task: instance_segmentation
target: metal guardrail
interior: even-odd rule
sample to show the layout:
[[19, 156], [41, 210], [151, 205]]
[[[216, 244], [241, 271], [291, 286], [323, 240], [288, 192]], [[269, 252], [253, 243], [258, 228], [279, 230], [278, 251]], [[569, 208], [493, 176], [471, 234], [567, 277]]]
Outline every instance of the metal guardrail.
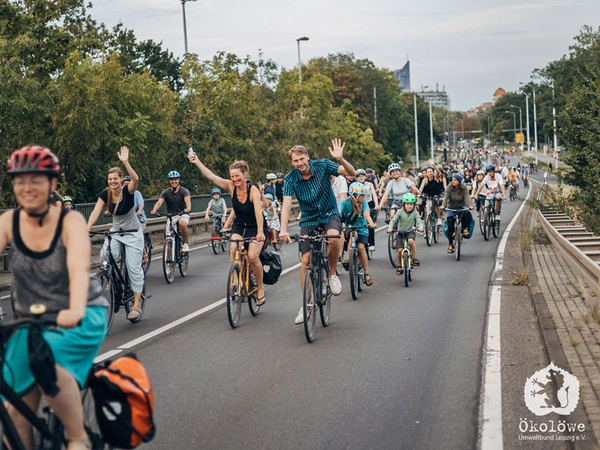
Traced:
[[588, 286], [599, 298], [600, 296], [600, 236], [595, 235], [587, 230], [573, 219], [565, 214], [554, 211], [541, 209], [539, 215], [541, 224], [553, 245], [555, 245], [567, 262], [581, 275]]

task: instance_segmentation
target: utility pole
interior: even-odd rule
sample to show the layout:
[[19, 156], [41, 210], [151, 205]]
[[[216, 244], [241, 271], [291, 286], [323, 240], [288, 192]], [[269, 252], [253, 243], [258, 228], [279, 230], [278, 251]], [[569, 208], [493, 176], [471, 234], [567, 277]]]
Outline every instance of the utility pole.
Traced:
[[415, 148], [416, 162], [417, 168], [419, 165], [419, 155], [418, 134], [418, 130], [417, 109], [417, 96], [415, 92], [414, 95], [414, 118], [415, 140]]

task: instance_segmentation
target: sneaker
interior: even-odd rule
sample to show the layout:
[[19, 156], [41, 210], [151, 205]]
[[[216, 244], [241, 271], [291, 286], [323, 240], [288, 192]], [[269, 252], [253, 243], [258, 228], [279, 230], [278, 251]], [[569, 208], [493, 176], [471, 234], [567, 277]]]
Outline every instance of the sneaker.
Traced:
[[498, 221], [499, 223], [500, 219], [500, 215], [498, 214], [496, 215], [495, 216], [495, 221]]
[[133, 307], [130, 311], [126, 318], [128, 320], [133, 320], [137, 319], [140, 315], [141, 314], [141, 310], [139, 308], [135, 307]]
[[476, 216], [476, 217], [480, 217], [480, 215], [479, 211], [477, 211]]
[[302, 324], [304, 320], [304, 317], [303, 308], [300, 308], [299, 312], [296, 318], [295, 319], [295, 324]]
[[443, 219], [439, 218], [437, 220], [437, 224], [438, 226], [442, 226], [443, 225], [442, 220]]
[[332, 294], [336, 296], [341, 294], [342, 290], [342, 285], [337, 275], [334, 275], [330, 277], [330, 283], [329, 283]]
[[181, 251], [186, 253], [189, 252], [189, 245], [187, 243], [183, 243], [182, 246]]
[[368, 249], [370, 252], [374, 252], [375, 251], [375, 247], [376, 246], [372, 245], [368, 247]]

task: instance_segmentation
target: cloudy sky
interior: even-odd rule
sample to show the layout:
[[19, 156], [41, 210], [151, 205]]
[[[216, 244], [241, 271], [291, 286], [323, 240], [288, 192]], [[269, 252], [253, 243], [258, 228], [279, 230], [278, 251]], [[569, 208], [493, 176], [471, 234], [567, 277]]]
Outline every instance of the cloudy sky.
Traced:
[[[411, 87], [418, 90], [422, 86], [445, 88], [450, 96], [452, 110], [467, 110], [491, 99], [498, 86], [510, 91], [518, 89], [520, 81], [528, 81], [533, 69], [540, 68], [564, 55], [584, 24], [597, 29], [600, 24], [600, 0], [414, 0], [306, 0], [298, 1], [274, 0], [189, 0], [185, 5], [187, 21], [189, 51], [198, 54], [201, 59], [210, 59], [218, 50], [256, 59], [261, 49], [265, 57], [286, 68], [294, 67], [298, 60], [296, 39], [307, 35], [311, 40], [301, 43], [301, 60], [342, 52], [353, 52], [359, 59], [368, 58], [379, 68], [400, 69], [409, 58], [411, 64]], [[111, 27], [120, 22], [134, 31], [139, 40], [151, 39], [161, 43], [178, 57], [184, 54], [182, 7], [180, 0], [92, 0], [93, 6], [90, 12], [95, 19]]]

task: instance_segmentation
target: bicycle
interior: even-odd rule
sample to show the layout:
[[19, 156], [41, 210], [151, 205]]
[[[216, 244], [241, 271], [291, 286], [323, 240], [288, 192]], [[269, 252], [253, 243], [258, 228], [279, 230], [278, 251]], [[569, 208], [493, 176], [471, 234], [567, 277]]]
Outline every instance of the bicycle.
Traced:
[[508, 185], [508, 191], [509, 195], [508, 195], [510, 200], [513, 201], [516, 199], [516, 190], [514, 184], [511, 182], [509, 182]]
[[[175, 214], [166, 214], [168, 225], [165, 241], [163, 247], [163, 271], [165, 279], [169, 284], [173, 283], [175, 276], [175, 266], [177, 265], [180, 273], [182, 277], [186, 277], [189, 263], [189, 252], [182, 252], [183, 240], [178, 223], [178, 221], [174, 227], [172, 218], [183, 214], [185, 213], [180, 212]], [[156, 215], [160, 217], [162, 215], [157, 213]]]
[[[7, 411], [6, 403], [10, 403], [33, 427], [35, 443], [33, 448], [48, 450], [59, 450], [65, 448], [67, 444], [64, 428], [59, 419], [49, 406], [42, 407], [42, 412], [46, 417], [38, 415], [38, 411], [31, 409], [13, 389], [7, 385], [0, 370], [0, 393], [4, 398], [6, 402], [0, 402], [0, 435], [12, 450], [25, 450], [24, 445]], [[46, 309], [44, 305], [32, 305], [30, 309], [31, 317], [27, 317], [8, 322], [0, 322], [0, 366], [4, 365], [4, 355], [8, 338], [7, 334], [22, 328], [56, 326], [56, 320], [44, 316]], [[114, 448], [105, 443], [98, 426], [91, 388], [86, 384], [81, 392], [84, 417], [84, 427], [93, 450], [110, 450]], [[97, 370], [98, 366], [94, 365], [88, 374], [92, 375]], [[1, 441], [0, 447], [5, 448]]]
[[401, 253], [397, 267], [399, 269], [400, 273], [404, 275], [405, 287], [409, 287], [409, 282], [412, 281], [412, 272], [414, 269], [412, 252], [408, 243], [409, 233], [416, 232], [416, 226], [409, 230], [397, 230], [390, 235], [395, 235]]
[[217, 216], [218, 217], [214, 217], [214, 227], [211, 233], [210, 241], [213, 252], [216, 254], [220, 253], [221, 251], [226, 252], [227, 248], [227, 240], [223, 238], [223, 234], [222, 232], [223, 226], [221, 217]]
[[500, 230], [500, 220], [495, 220], [495, 216], [497, 215], [496, 208], [496, 200], [493, 194], [489, 196], [486, 196], [484, 209], [483, 214], [482, 222], [483, 226], [483, 235], [485, 240], [488, 241], [491, 233], [494, 238], [498, 237]]
[[442, 202], [442, 196], [437, 195], [435, 196], [429, 196], [423, 193], [423, 197], [426, 203], [426, 210], [428, 209], [429, 213], [425, 216], [424, 231], [424, 236], [428, 247], [433, 243], [438, 243], [441, 226], [437, 225], [438, 217], [436, 209], [437, 206], [441, 206]]
[[466, 208], [456, 209], [452, 209], [446, 208], [447, 211], [455, 213], [453, 217], [447, 220], [454, 220], [454, 232], [455, 256], [457, 261], [461, 260], [460, 259], [461, 253], [461, 246], [465, 244], [464, 239], [462, 224], [462, 216], [470, 209]]
[[151, 240], [149, 232], [144, 232], [144, 246], [143, 253], [142, 268], [145, 275], [149, 269], [151, 264], [152, 254], [152, 250], [153, 246]]
[[[370, 228], [367, 226], [360, 226], [356, 227], [352, 226], [346, 226], [344, 231], [348, 230], [350, 233], [350, 243], [351, 247], [348, 255], [348, 270], [349, 274], [351, 295], [354, 301], [358, 299], [358, 293], [362, 292], [361, 277], [364, 277], [364, 269], [360, 260], [358, 247], [357, 244], [357, 230], [359, 229]], [[342, 254], [346, 253], [346, 248]]]
[[[126, 262], [126, 246], [122, 247], [118, 262], [114, 257], [111, 250], [111, 242], [113, 234], [123, 236], [128, 233], [138, 232], [135, 229], [125, 230], [120, 229], [115, 231], [108, 230], [96, 232], [91, 231], [89, 235], [103, 235], [105, 239], [107, 258], [102, 261], [98, 275], [100, 279], [103, 293], [109, 303], [107, 314], [107, 334], [110, 329], [114, 319], [114, 315], [124, 306], [127, 316], [133, 307], [134, 297]], [[133, 323], [139, 322], [143, 316], [146, 298], [148, 298], [145, 293], [146, 282], [144, 274], [144, 282], [142, 292], [139, 316], [133, 319], [128, 319]]]
[[329, 325], [332, 295], [329, 284], [329, 265], [327, 257], [328, 238], [340, 238], [340, 235], [334, 235], [319, 234], [315, 235], [294, 235], [292, 239], [298, 242], [302, 241], [306, 241], [310, 243], [310, 250], [309, 265], [305, 269], [303, 289], [303, 304], [304, 326], [305, 335], [308, 342], [311, 343], [315, 340], [317, 310], [319, 311], [322, 325], [326, 327]]
[[[395, 269], [399, 267], [397, 260], [397, 255], [398, 243], [396, 237], [394, 233], [390, 233], [388, 236], [388, 254], [390, 262]], [[392, 209], [398, 210], [398, 209], [387, 207], [382, 207], [381, 210], [385, 211], [387, 216], [388, 211]], [[386, 219], [386, 223], [389, 223], [389, 219]]]
[[241, 314], [242, 304], [247, 302], [252, 316], [256, 316], [260, 310], [260, 306], [256, 304], [256, 300], [258, 289], [257, 283], [248, 257], [248, 252], [244, 246], [256, 238], [244, 238], [242, 239], [231, 239], [231, 242], [238, 244], [233, 261], [229, 269], [227, 285], [227, 313], [230, 326], [234, 329], [238, 327]]

